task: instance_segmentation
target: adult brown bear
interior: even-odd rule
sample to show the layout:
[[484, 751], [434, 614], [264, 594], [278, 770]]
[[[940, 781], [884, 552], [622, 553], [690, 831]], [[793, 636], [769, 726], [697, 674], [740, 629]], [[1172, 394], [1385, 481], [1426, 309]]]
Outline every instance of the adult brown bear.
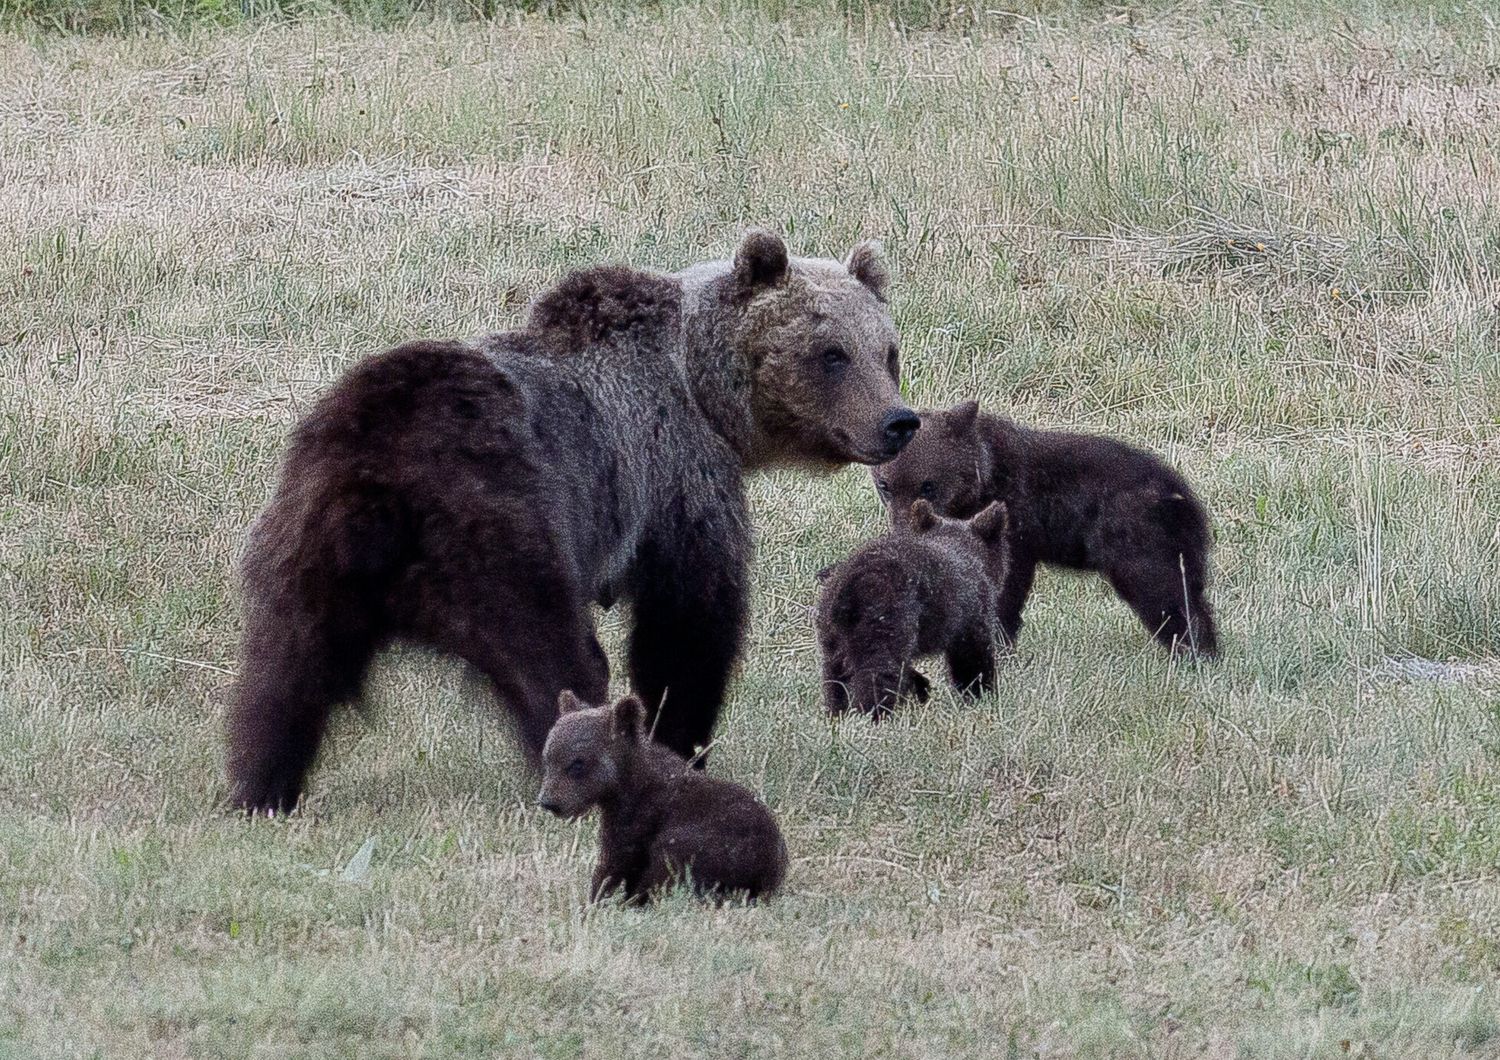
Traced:
[[587, 605], [628, 600], [633, 621], [628, 650], [631, 685], [655, 709], [655, 739], [686, 757], [707, 744], [744, 637], [750, 548], [742, 472], [773, 465], [878, 464], [897, 455], [920, 423], [899, 397], [898, 339], [886, 306], [887, 274], [874, 243], [857, 246], [846, 262], [790, 258], [780, 237], [752, 230], [729, 261], [706, 263], [673, 275], [610, 265], [572, 273], [533, 303], [523, 328], [470, 341], [419, 341], [367, 358], [331, 388], [295, 430], [275, 494], [251, 532], [244, 561], [245, 622], [241, 672], [229, 723], [229, 771], [234, 804], [252, 811], [287, 811], [297, 802], [334, 706], [357, 697], [372, 655], [393, 639], [419, 643], [462, 657], [487, 677], [515, 718], [523, 745], [534, 758], [543, 746], [563, 688], [590, 702], [605, 702], [609, 670]]

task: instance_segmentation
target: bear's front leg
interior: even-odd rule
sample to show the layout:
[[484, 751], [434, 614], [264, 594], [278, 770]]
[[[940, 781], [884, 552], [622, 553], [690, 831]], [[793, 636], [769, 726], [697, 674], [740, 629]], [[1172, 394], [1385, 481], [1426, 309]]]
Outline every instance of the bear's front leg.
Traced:
[[851, 708], [878, 721], [892, 716], [908, 685], [907, 674], [911, 672], [908, 661], [899, 658], [878, 657], [863, 660], [853, 668]]
[[997, 606], [1002, 642], [1006, 648], [1014, 648], [1022, 623], [1022, 614], [1033, 585], [1037, 563], [1034, 558], [1016, 548], [1012, 553], [1004, 584], [999, 588]]
[[[742, 519], [736, 516], [695, 520], [691, 531], [676, 535], [676, 547], [643, 547], [634, 579], [633, 625], [629, 646], [629, 666], [632, 687], [655, 714], [653, 739], [690, 760], [709, 744], [742, 645], [748, 621], [748, 577], [749, 543]], [[693, 763], [702, 769], [705, 757], [700, 755]]]
[[994, 690], [997, 675], [993, 633], [990, 624], [977, 622], [961, 632], [945, 653], [952, 683], [959, 691], [969, 694], [987, 694]]
[[822, 684], [826, 711], [832, 715], [841, 715], [850, 709], [850, 689], [852, 675], [837, 653], [837, 648], [827, 646], [823, 647], [822, 669]]
[[919, 671], [909, 664], [903, 670], [900, 694], [902, 698], [911, 697], [922, 703], [926, 703], [930, 699], [931, 685], [927, 678]]
[[589, 902], [594, 903], [623, 895], [630, 903], [638, 900], [642, 878], [648, 867], [651, 838], [650, 813], [638, 814], [639, 806], [624, 812], [605, 809], [601, 816], [599, 839], [599, 857], [590, 883]]
[[607, 899], [622, 891], [629, 895], [632, 890], [632, 882], [626, 874], [621, 871], [620, 867], [601, 859], [594, 871], [590, 887], [589, 902], [596, 903]]

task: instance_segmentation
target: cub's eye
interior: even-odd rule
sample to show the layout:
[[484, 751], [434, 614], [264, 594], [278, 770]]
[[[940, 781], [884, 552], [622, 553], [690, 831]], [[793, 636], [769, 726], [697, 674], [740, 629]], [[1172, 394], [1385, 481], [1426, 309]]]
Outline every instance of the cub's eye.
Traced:
[[893, 380], [899, 382], [900, 366], [898, 348], [893, 344], [888, 348], [887, 359], [887, 369], [888, 373]]
[[565, 772], [568, 776], [576, 779], [584, 775], [587, 769], [587, 764], [583, 758], [575, 758], [565, 767]]
[[937, 484], [931, 480], [927, 480], [920, 485], [919, 492], [919, 496], [924, 499], [931, 501], [937, 496], [938, 490]]
[[845, 350], [836, 346], [830, 346], [822, 352], [821, 359], [825, 369], [835, 370], [849, 363], [849, 356]]

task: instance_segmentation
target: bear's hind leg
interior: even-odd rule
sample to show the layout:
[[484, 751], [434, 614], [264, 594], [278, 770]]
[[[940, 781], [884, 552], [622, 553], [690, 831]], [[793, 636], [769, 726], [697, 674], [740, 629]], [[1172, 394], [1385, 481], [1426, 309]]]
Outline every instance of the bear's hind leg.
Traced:
[[547, 737], [558, 716], [558, 693], [568, 689], [586, 703], [599, 703], [607, 700], [609, 672], [607, 657], [588, 623], [586, 612], [579, 611], [577, 627], [545, 644], [529, 644], [521, 651], [511, 644], [485, 643], [460, 654], [489, 678], [498, 696], [513, 712], [524, 749], [534, 759], [539, 759]]
[[420, 570], [390, 591], [398, 632], [408, 639], [464, 660], [488, 681], [515, 728], [524, 752], [535, 762], [558, 715], [558, 694], [566, 688], [588, 703], [603, 703], [608, 692], [608, 660], [599, 644], [568, 541], [553, 524], [558, 514], [525, 499], [525, 490], [540, 491], [542, 484], [522, 477], [500, 489], [488, 479], [466, 477], [468, 468], [461, 468], [422, 498], [422, 549]]
[[1206, 658], [1218, 657], [1219, 652], [1216, 623], [1212, 608], [1203, 590], [1199, 589], [1188, 597], [1186, 602], [1189, 619], [1189, 633], [1186, 646]]
[[324, 613], [316, 618], [291, 618], [292, 601], [278, 607], [269, 600], [253, 601], [242, 652], [242, 668], [228, 722], [230, 798], [235, 806], [248, 812], [290, 812], [299, 800], [307, 773], [316, 758], [333, 707], [356, 698], [376, 644], [368, 618], [355, 601], [323, 600]]
[[1204, 592], [1201, 578], [1195, 578], [1187, 563], [1174, 556], [1133, 557], [1103, 571], [1109, 582], [1161, 645], [1175, 651], [1187, 651], [1210, 657], [1217, 655], [1216, 631], [1212, 611]]
[[514, 720], [524, 750], [535, 760], [558, 716], [558, 695], [567, 688], [585, 702], [598, 703], [607, 699], [609, 666], [580, 593], [566, 578], [534, 568], [525, 572], [505, 571], [490, 577], [448, 583], [445, 602], [423, 610], [417, 638], [462, 658], [486, 677]]

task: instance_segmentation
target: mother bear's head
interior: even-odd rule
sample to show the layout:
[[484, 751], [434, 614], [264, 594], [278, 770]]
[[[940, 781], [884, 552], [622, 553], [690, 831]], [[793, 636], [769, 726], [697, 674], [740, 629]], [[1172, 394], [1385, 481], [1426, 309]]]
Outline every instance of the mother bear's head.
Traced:
[[747, 389], [751, 422], [747, 464], [760, 467], [786, 465], [828, 469], [852, 462], [874, 466], [894, 458], [919, 428], [919, 417], [904, 403], [899, 390], [899, 338], [887, 307], [889, 276], [878, 242], [860, 242], [843, 263], [830, 259], [792, 258], [780, 236], [756, 228], [745, 235], [731, 262], [710, 263], [679, 274], [686, 288], [688, 328], [713, 334], [733, 357], [732, 384]]

